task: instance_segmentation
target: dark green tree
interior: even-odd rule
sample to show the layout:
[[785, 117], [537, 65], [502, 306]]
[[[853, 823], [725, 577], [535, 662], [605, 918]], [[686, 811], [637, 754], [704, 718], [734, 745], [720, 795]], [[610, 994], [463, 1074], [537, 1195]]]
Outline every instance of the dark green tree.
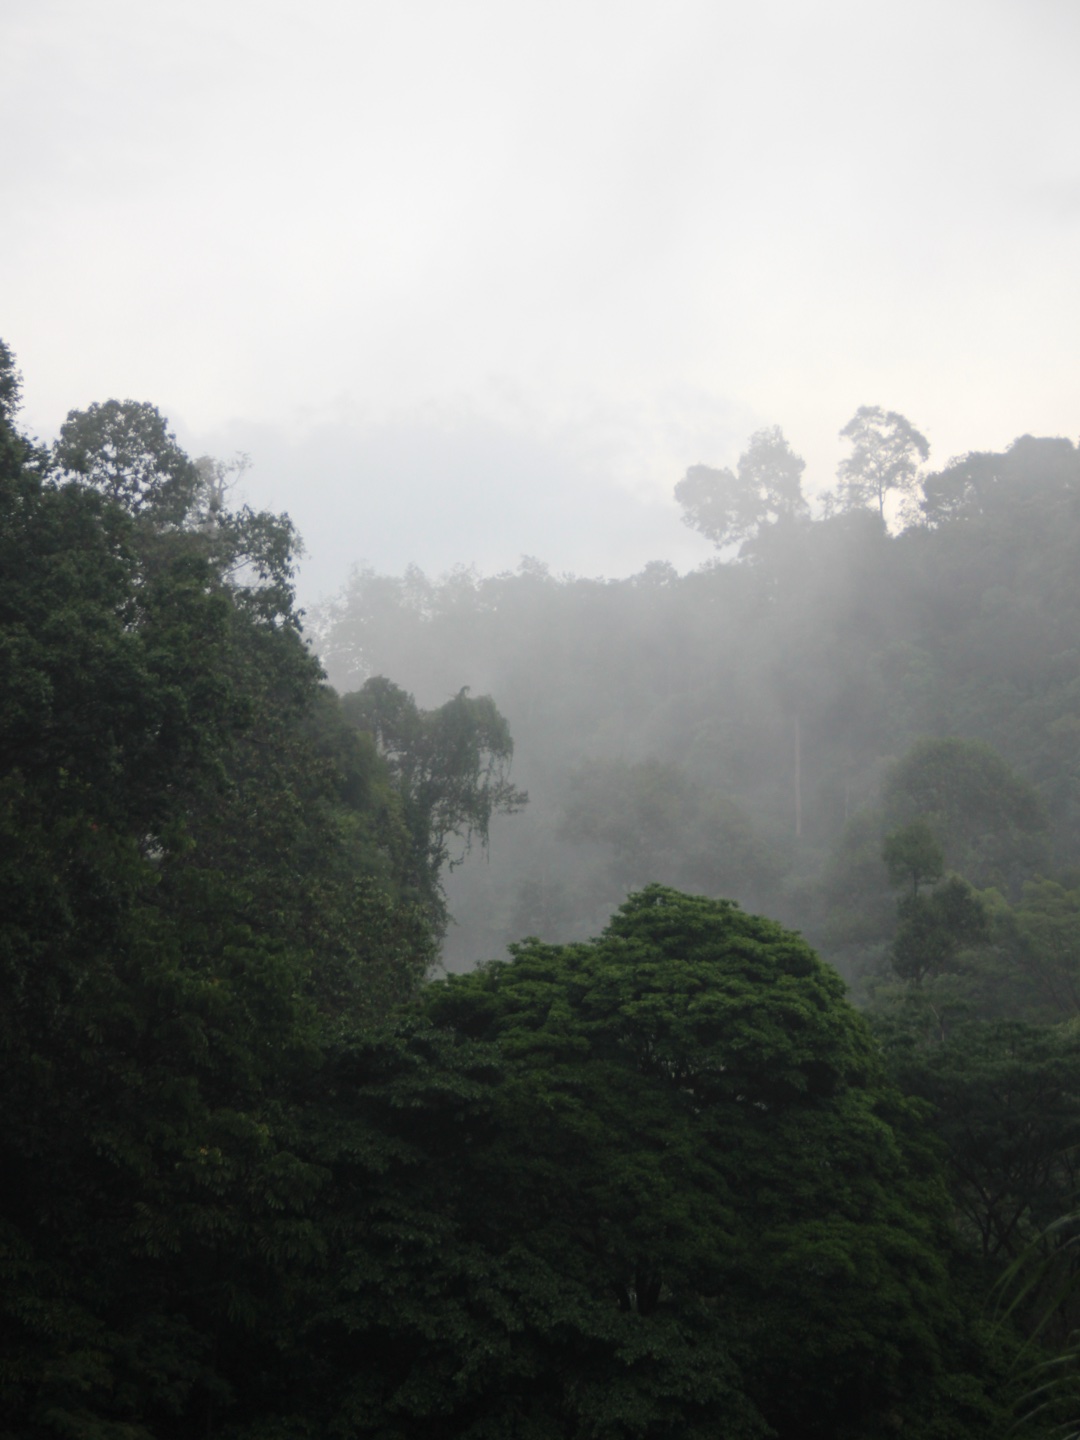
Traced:
[[[893, 968], [901, 978], [918, 982], [954, 969], [962, 952], [990, 940], [990, 922], [983, 903], [962, 878], [953, 874], [944, 879], [944, 853], [930, 825], [925, 820], [916, 820], [887, 836], [881, 853], [892, 885], [903, 890], [897, 906], [899, 925], [890, 950]], [[928, 884], [935, 887], [928, 892], [923, 888]]]
[[919, 994], [910, 992], [901, 1004], [884, 1012], [878, 1023], [892, 1071], [907, 1093], [932, 1102], [933, 1126], [944, 1144], [953, 1196], [961, 1221], [962, 1236], [983, 1259], [994, 1262], [994, 1275], [1016, 1258], [1068, 1207], [1078, 1180], [1077, 1146], [1080, 1141], [1080, 1045], [1069, 1027], [1030, 1025], [1010, 1020], [958, 1023], [944, 1035]]
[[22, 377], [16, 363], [14, 354], [4, 341], [0, 339], [0, 473], [7, 478], [17, 475], [33, 458], [33, 448], [29, 442], [16, 428], [16, 418], [21, 405]]
[[282, 577], [236, 583], [175, 501], [185, 468], [166, 473], [160, 507], [150, 478], [99, 485], [46, 472], [0, 415], [0, 1173], [0, 1411], [13, 1436], [167, 1440], [268, 1414], [259, 1381], [282, 1362], [310, 1268], [326, 1248], [311, 1213], [327, 1172], [304, 1153], [303, 1098], [323, 1055], [341, 1035], [414, 995], [433, 953], [430, 925], [408, 901], [395, 847], [404, 830], [391, 780], [373, 747], [346, 724], [305, 643]]
[[411, 695], [384, 677], [374, 677], [342, 700], [344, 715], [354, 727], [372, 737], [400, 796], [409, 842], [409, 869], [413, 889], [441, 929], [447, 923], [442, 873], [461, 864], [475, 842], [486, 848], [493, 815], [520, 811], [529, 797], [509, 779], [514, 747], [509, 728], [490, 696], [470, 697], [466, 687], [435, 711], [420, 711]]
[[999, 906], [994, 917], [994, 939], [998, 960], [996, 979], [1002, 1012], [1048, 1023], [1073, 1020], [1080, 1014], [1080, 886], [1040, 878], [1025, 884], [1020, 898], [1014, 906]]
[[898, 905], [899, 924], [890, 952], [893, 968], [902, 979], [920, 982], [955, 969], [964, 953], [988, 941], [992, 932], [985, 908], [977, 895], [961, 877], [952, 874], [930, 892], [903, 895]]
[[941, 844], [947, 866], [982, 888], [992, 884], [1014, 895], [1045, 854], [1046, 814], [1034, 789], [988, 745], [979, 741], [951, 738], [921, 740], [888, 771], [883, 788], [885, 814], [892, 827], [920, 822], [929, 825]]
[[233, 599], [255, 607], [265, 616], [293, 625], [295, 561], [302, 552], [302, 542], [288, 516], [256, 511], [246, 504], [232, 509], [226, 503], [231, 486], [251, 464], [247, 455], [226, 463], [205, 456], [195, 463], [182, 450], [160, 412], [149, 403], [110, 401], [69, 414], [49, 459], [54, 477], [85, 484], [115, 502], [134, 520], [135, 549], [144, 573], [171, 565], [180, 556], [203, 555], [218, 582], [228, 587]]
[[77, 476], [134, 515], [146, 511], [160, 524], [181, 522], [189, 512], [200, 487], [199, 472], [168, 429], [167, 422], [154, 405], [143, 402], [113, 400], [92, 404], [86, 411], [71, 411], [53, 448], [53, 463], [64, 476]]
[[[948, 1379], [960, 1318], [949, 1297], [942, 1259], [946, 1216], [938, 1171], [919, 1138], [920, 1121], [883, 1079], [868, 1034], [843, 999], [842, 986], [799, 938], [723, 903], [654, 886], [631, 898], [597, 942], [559, 947], [528, 941], [511, 959], [432, 987], [428, 1009], [434, 1024], [462, 1044], [492, 1043], [503, 1056], [504, 1078], [492, 1093], [490, 1137], [462, 1148], [470, 1234], [515, 1267], [504, 1325], [517, 1338], [511, 1360], [466, 1410], [445, 1410], [445, 1430], [463, 1436], [507, 1432], [507, 1416], [528, 1414], [535, 1435], [676, 1436], [865, 1436], [904, 1423], [921, 1435], [992, 1431], [992, 1410], [974, 1377]], [[440, 1376], [442, 1406], [468, 1405], [449, 1383], [461, 1366], [446, 1356], [454, 1341], [429, 1336], [398, 1347], [415, 1368], [396, 1393], [416, 1394], [420, 1375]]]
[[944, 875], [944, 854], [929, 824], [923, 820], [916, 820], [886, 836], [882, 854], [892, 885], [897, 888], [910, 886], [911, 897], [916, 899], [923, 885], [936, 883]]

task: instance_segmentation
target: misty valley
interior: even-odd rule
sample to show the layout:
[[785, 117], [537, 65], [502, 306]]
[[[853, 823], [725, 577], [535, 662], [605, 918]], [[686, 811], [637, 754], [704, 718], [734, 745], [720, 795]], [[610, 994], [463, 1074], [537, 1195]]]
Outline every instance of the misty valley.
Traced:
[[348, 585], [304, 616], [294, 598], [299, 539], [289, 518], [236, 500], [241, 464], [187, 456], [153, 404], [110, 400], [73, 412], [49, 447], [22, 433], [15, 356], [0, 343], [0, 1336], [0, 1440], [565, 1440], [954, 1440], [1075, 1434], [1080, 1425], [1077, 1177], [1080, 1091], [1080, 452], [1069, 439], [1023, 436], [1001, 453], [971, 452], [931, 471], [927, 440], [904, 415], [865, 405], [841, 431], [846, 448], [834, 491], [809, 503], [800, 460], [777, 426], [754, 433], [734, 469], [693, 463], [673, 491], [685, 521], [716, 545], [714, 560], [684, 575], [661, 558], [627, 579], [561, 576], [533, 557], [506, 574], [354, 571]]

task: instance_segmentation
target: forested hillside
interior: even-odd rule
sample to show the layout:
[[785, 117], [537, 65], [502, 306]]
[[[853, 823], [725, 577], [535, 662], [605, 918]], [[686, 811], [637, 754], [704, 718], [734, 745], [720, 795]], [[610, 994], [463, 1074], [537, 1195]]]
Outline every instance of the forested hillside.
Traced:
[[[531, 794], [528, 812], [499, 826], [490, 865], [465, 876], [453, 892], [449, 963], [464, 965], [526, 932], [559, 941], [590, 935], [627, 889], [653, 880], [737, 899], [802, 929], [857, 987], [886, 970], [896, 908], [881, 850], [886, 833], [922, 813], [938, 813], [948, 869], [1008, 906], [1045, 906], [1049, 891], [1023, 889], [1038, 877], [1062, 887], [1061, 907], [1078, 909], [1075, 868], [1080, 862], [1080, 580], [1075, 562], [1080, 536], [1080, 456], [1070, 440], [1021, 438], [1002, 455], [973, 454], [903, 490], [907, 524], [885, 524], [898, 495], [843, 480], [827, 514], [812, 519], [798, 489], [799, 463], [776, 432], [763, 432], [743, 458], [739, 475], [695, 467], [678, 489], [688, 518], [724, 545], [715, 564], [681, 577], [660, 559], [629, 580], [556, 577], [529, 559], [514, 574], [387, 577], [363, 570], [320, 618], [320, 651], [336, 684], [349, 690], [384, 672], [432, 703], [466, 683], [495, 695], [516, 739], [515, 777]], [[934, 788], [934, 741], [964, 757], [950, 797]], [[861, 473], [873, 467], [852, 443]]]
[[[1006, 1436], [1056, 1353], [1073, 1356], [1075, 1155], [1080, 1136], [1080, 834], [1073, 545], [1080, 516], [1079, 460], [1070, 442], [1021, 440], [1005, 456], [971, 456], [915, 489], [922, 437], [898, 416], [860, 410], [830, 513], [813, 520], [800, 492], [801, 464], [775, 429], [755, 437], [736, 472], [695, 466], [678, 490], [688, 518], [722, 547], [716, 565], [682, 578], [660, 561], [629, 581], [558, 580], [530, 561], [511, 577], [359, 575], [318, 631], [336, 692], [304, 635], [292, 588], [297, 539], [288, 518], [231, 505], [229, 466], [185, 456], [152, 404], [109, 401], [72, 414], [50, 449], [20, 434], [15, 359], [0, 345], [0, 1438], [9, 1440], [452, 1440], [865, 1440], [905, 1433], [929, 1440]], [[1066, 1363], [1030, 1435], [1080, 1412]], [[431, 978], [445, 933], [469, 971]], [[829, 958], [854, 982], [861, 1015]]]

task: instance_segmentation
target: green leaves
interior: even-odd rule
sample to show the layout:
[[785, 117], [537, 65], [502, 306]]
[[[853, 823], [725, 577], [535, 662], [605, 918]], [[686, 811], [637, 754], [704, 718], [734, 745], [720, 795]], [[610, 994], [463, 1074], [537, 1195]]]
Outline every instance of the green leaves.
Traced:
[[929, 825], [942, 845], [946, 863], [977, 885], [997, 884], [1005, 890], [1016, 889], [1042, 857], [1047, 825], [1045, 814], [1035, 791], [989, 746], [981, 742], [952, 737], [920, 740], [890, 769], [884, 784], [884, 805], [891, 823]]
[[958, 1024], [939, 1043], [925, 1044], [918, 1030], [918, 1007], [895, 1011], [883, 1027], [894, 1069], [909, 1093], [934, 1103], [934, 1127], [945, 1145], [964, 1236], [984, 1258], [1011, 1261], [1067, 1207], [1077, 1182], [1076, 1146], [1080, 1140], [1080, 1042], [1071, 1027], [1040, 1027], [1010, 1021]]
[[900, 924], [891, 949], [892, 965], [902, 979], [921, 981], [924, 977], [940, 975], [954, 967], [958, 958], [964, 950], [986, 943], [990, 939], [991, 929], [986, 909], [972, 889], [959, 876], [951, 876], [929, 894], [914, 894], [903, 897], [898, 906]]
[[294, 536], [287, 520], [217, 510], [212, 531], [203, 524], [201, 480], [153, 408], [111, 403], [69, 419], [56, 454], [79, 479], [45, 478], [17, 445], [0, 454], [0, 1081], [0, 1342], [0, 1412], [19, 1436], [159, 1440], [218, 1430], [221, 1413], [254, 1437], [263, 1420], [289, 1428], [290, 1404], [273, 1388], [331, 1244], [318, 1207], [331, 1170], [313, 1157], [303, 1116], [325, 1055], [343, 1036], [414, 996], [434, 954], [430, 923], [404, 898], [403, 819], [384, 764], [345, 722], [300, 634], [289, 587]]
[[[434, 1024], [465, 1040], [494, 1044], [505, 1059], [506, 1076], [491, 1096], [494, 1131], [487, 1145], [465, 1151], [472, 1210], [502, 1253], [510, 1238], [582, 1296], [577, 1313], [591, 1316], [578, 1344], [601, 1345], [603, 1306], [648, 1328], [673, 1368], [642, 1368], [635, 1378], [637, 1401], [654, 1425], [681, 1406], [683, 1433], [695, 1434], [709, 1412], [714, 1427], [770, 1424], [780, 1435], [864, 1434], [905, 1390], [904, 1376], [934, 1365], [951, 1312], [936, 1243], [944, 1217], [940, 1184], [905, 1139], [914, 1118], [882, 1080], [866, 1031], [843, 1001], [841, 984], [798, 938], [731, 905], [654, 886], [629, 899], [597, 942], [559, 947], [530, 941], [514, 949], [513, 959], [433, 986], [428, 1009]], [[704, 1413], [665, 1386], [687, 1347], [706, 1355], [730, 1388], [725, 1401], [715, 1389]], [[612, 1434], [639, 1433], [612, 1415]]]
[[925, 820], [918, 819], [886, 836], [882, 854], [889, 876], [890, 883], [895, 887], [910, 888], [911, 896], [916, 897], [924, 884], [937, 882], [944, 873], [944, 854], [931, 827]]
[[147, 403], [110, 401], [92, 404], [86, 411], [70, 411], [54, 449], [54, 463], [63, 473], [76, 475], [133, 514], [147, 513], [158, 523], [179, 523], [186, 515], [199, 487], [199, 471], [179, 446], [157, 408]]
[[[471, 698], [465, 688], [435, 711], [419, 711], [412, 696], [383, 676], [370, 678], [359, 691], [346, 695], [342, 701], [345, 717], [361, 731], [371, 736], [387, 766], [399, 796], [409, 839], [411, 881], [415, 892], [439, 929], [444, 929], [447, 919], [441, 880], [442, 870], [461, 864], [475, 840], [486, 848], [491, 818], [496, 813], [515, 813], [529, 801], [526, 793], [513, 785], [509, 776], [514, 747], [508, 725], [489, 696]], [[456, 840], [461, 847], [455, 855], [452, 845]]]

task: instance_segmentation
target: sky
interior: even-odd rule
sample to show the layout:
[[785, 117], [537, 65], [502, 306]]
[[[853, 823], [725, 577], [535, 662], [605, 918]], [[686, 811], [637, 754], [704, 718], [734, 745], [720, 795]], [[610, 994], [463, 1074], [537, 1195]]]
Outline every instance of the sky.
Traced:
[[112, 397], [155, 402], [192, 454], [251, 454], [245, 499], [292, 515], [307, 541], [300, 595], [309, 603], [341, 586], [351, 566], [510, 569], [526, 554], [575, 574], [629, 575], [656, 558], [687, 568], [709, 558], [709, 544], [681, 525], [672, 490], [690, 464], [733, 465], [753, 431], [777, 423], [807, 463], [807, 489], [828, 489], [844, 449], [837, 432], [864, 403], [903, 412], [931, 441], [931, 466], [968, 450], [1004, 448], [1019, 433], [1080, 435], [1077, 333], [1080, 303], [1080, 7], [1072, 0], [908, 0], [903, 6], [862, 0], [618, 0], [302, 0], [1, 0], [0, 331], [24, 370], [24, 426], [47, 440], [70, 410]]

